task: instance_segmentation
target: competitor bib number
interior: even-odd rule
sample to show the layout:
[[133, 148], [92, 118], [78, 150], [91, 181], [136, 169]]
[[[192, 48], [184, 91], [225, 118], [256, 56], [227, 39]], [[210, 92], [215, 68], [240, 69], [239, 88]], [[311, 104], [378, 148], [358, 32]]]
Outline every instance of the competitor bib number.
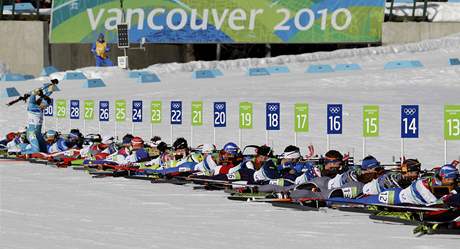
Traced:
[[340, 104], [329, 104], [327, 107], [327, 134], [342, 134], [342, 124], [343, 124], [342, 120], [343, 106]]
[[78, 100], [71, 100], [70, 103], [70, 119], [79, 119], [80, 117], [80, 101]]
[[172, 101], [171, 104], [171, 124], [174, 125], [181, 125], [182, 123], [182, 102], [180, 101]]
[[460, 105], [446, 105], [444, 109], [444, 132], [445, 140], [460, 140]]
[[141, 101], [133, 101], [132, 106], [132, 122], [134, 122], [139, 123], [143, 121], [143, 102]]
[[108, 122], [109, 120], [109, 102], [107, 101], [100, 101], [99, 104], [99, 121], [104, 122]]
[[417, 105], [404, 105], [402, 106], [401, 107], [401, 138], [418, 138], [419, 136], [419, 106]]
[[267, 103], [266, 106], [266, 130], [280, 130], [280, 103]]
[[226, 102], [215, 102], [214, 105], [214, 127], [226, 127]]
[[162, 111], [162, 105], [161, 101], [152, 101], [151, 104], [151, 123], [154, 124], [159, 124], [161, 123]]
[[239, 112], [240, 110], [240, 129], [252, 129], [253, 125], [253, 107], [252, 103], [246, 102], [241, 102], [240, 105]]

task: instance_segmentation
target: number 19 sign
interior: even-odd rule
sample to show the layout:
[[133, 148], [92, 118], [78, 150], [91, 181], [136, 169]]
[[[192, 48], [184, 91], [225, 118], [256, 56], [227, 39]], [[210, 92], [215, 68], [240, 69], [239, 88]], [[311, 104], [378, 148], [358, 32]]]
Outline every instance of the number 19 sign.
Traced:
[[240, 129], [252, 129], [253, 125], [253, 107], [252, 103], [248, 102], [242, 102], [239, 107], [240, 117]]
[[280, 130], [280, 103], [267, 103], [266, 106], [266, 130]]
[[342, 134], [342, 120], [343, 106], [340, 104], [329, 104], [327, 107], [327, 134]]
[[401, 107], [401, 138], [418, 138], [419, 136], [419, 106], [417, 105], [404, 105], [402, 106]]

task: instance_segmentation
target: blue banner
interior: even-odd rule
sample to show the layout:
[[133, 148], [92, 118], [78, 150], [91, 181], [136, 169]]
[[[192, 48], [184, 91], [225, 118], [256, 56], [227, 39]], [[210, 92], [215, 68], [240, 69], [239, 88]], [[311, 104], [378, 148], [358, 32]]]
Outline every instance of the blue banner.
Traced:
[[401, 108], [401, 138], [418, 138], [419, 136], [419, 106], [417, 105], [402, 105]]
[[214, 127], [218, 128], [219, 127], [226, 127], [227, 114], [226, 113], [226, 102], [215, 102], [214, 105]]
[[280, 117], [280, 103], [267, 103], [266, 106], [266, 130], [280, 130], [280, 122], [281, 124]]
[[110, 115], [109, 108], [109, 101], [100, 101], [99, 104], [99, 121], [104, 122], [108, 122], [109, 120], [109, 113]]
[[132, 104], [132, 122], [139, 123], [143, 122], [143, 102], [138, 100], [139, 101], [133, 101]]
[[343, 126], [343, 120], [342, 116], [343, 110], [343, 106], [340, 104], [329, 104], [327, 107], [327, 134], [331, 135], [334, 134], [342, 134]]
[[44, 116], [51, 117], [53, 116], [54, 110], [54, 101], [52, 98], [51, 101], [48, 106], [44, 111]]
[[79, 119], [80, 117], [80, 101], [78, 100], [71, 100], [70, 103], [70, 119]]
[[174, 125], [181, 125], [182, 123], [182, 102], [180, 101], [171, 101], [171, 124]]

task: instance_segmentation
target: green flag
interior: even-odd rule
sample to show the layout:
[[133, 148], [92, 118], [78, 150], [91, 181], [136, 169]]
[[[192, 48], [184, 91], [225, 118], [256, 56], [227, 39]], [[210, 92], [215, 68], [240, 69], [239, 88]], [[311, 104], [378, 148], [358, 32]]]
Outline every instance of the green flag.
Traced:
[[444, 134], [445, 140], [460, 140], [460, 105], [446, 105], [444, 109]]
[[253, 107], [252, 103], [246, 102], [242, 102], [241, 104], [240, 102], [239, 110], [240, 116], [239, 114], [240, 125], [240, 129], [252, 129], [253, 127]]
[[56, 100], [56, 117], [62, 119], [62, 118], [66, 118], [67, 103], [66, 100], [59, 99], [61, 100]]
[[84, 103], [84, 119], [87, 120], [93, 120], [94, 118], [94, 114], [95, 102], [92, 100], [85, 100]]
[[366, 137], [378, 137], [379, 135], [379, 106], [364, 106], [363, 109], [363, 136]]
[[309, 132], [309, 108], [308, 104], [304, 103], [296, 103], [295, 106], [295, 114], [294, 121], [295, 125], [294, 130], [299, 133], [302, 132]]
[[126, 101], [124, 100], [116, 100], [115, 103], [115, 116], [116, 122], [122, 122], [126, 121]]
[[162, 102], [160, 101], [152, 101], [151, 104], [151, 123], [154, 124], [160, 124], [162, 120]]
[[203, 124], [203, 102], [201, 101], [195, 101], [193, 102], [192, 103], [192, 126], [202, 126]]

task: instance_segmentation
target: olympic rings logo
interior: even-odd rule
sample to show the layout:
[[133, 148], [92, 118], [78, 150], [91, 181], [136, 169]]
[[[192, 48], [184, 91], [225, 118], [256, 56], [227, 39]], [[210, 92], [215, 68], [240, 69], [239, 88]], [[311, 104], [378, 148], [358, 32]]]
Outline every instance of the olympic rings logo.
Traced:
[[278, 110], [278, 106], [276, 105], [270, 105], [269, 104], [268, 109], [270, 112], [274, 112]]
[[181, 104], [179, 103], [173, 103], [172, 105], [173, 109], [177, 109], [181, 108]]
[[225, 106], [224, 104], [215, 104], [215, 108], [220, 111], [223, 110], [224, 110]]
[[100, 105], [101, 108], [106, 108], [110, 105], [106, 102], [101, 102]]
[[134, 105], [135, 108], [140, 108], [142, 106], [141, 102], [135, 102]]
[[71, 106], [74, 107], [78, 107], [79, 105], [80, 104], [76, 101], [71, 101]]
[[414, 115], [417, 111], [417, 109], [415, 108], [407, 108], [403, 110], [403, 111], [405, 115], [410, 116]]
[[341, 109], [341, 107], [330, 107], [329, 110], [332, 114], [336, 114], [340, 113]]

